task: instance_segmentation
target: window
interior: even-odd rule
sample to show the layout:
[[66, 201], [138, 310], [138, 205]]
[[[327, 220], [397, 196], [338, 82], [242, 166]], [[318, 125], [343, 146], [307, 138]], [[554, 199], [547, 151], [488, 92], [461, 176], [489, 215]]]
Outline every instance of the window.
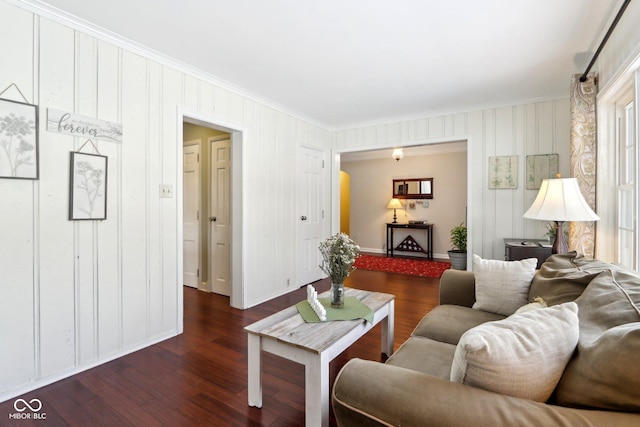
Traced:
[[638, 243], [636, 203], [637, 199], [637, 157], [635, 128], [636, 124], [634, 103], [630, 102], [617, 110], [617, 136], [616, 140], [617, 150], [617, 210], [618, 214], [617, 223], [617, 262], [635, 270], [638, 270]]

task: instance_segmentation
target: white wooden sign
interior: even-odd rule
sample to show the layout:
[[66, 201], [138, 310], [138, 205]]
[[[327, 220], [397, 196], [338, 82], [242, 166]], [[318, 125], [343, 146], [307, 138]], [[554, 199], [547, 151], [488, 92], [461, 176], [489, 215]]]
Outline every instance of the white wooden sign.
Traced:
[[47, 131], [54, 132], [89, 138], [100, 139], [121, 143], [123, 133], [121, 124], [89, 117], [48, 108], [47, 111]]

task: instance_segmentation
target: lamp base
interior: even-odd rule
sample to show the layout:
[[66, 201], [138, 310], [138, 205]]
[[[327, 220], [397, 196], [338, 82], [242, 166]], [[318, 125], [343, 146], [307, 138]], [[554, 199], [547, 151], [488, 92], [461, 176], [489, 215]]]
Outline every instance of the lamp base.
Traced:
[[551, 254], [563, 254], [568, 252], [568, 243], [567, 243], [563, 228], [564, 221], [555, 221], [556, 228], [555, 239], [553, 244]]
[[396, 208], [394, 208], [394, 213], [393, 220], [392, 224], [393, 222], [394, 224], [398, 222], [397, 221]]

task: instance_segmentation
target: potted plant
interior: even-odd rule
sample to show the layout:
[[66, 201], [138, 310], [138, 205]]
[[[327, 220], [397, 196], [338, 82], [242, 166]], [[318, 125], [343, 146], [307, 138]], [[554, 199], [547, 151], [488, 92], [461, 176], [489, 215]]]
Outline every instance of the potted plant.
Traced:
[[319, 248], [323, 258], [320, 267], [330, 278], [332, 283], [331, 295], [331, 306], [334, 308], [342, 308], [344, 304], [344, 282], [349, 273], [354, 269], [353, 265], [359, 253], [360, 249], [347, 234], [342, 233], [338, 233], [321, 242]]
[[467, 227], [462, 223], [450, 230], [450, 240], [454, 249], [448, 251], [451, 263], [451, 268], [459, 270], [467, 270]]

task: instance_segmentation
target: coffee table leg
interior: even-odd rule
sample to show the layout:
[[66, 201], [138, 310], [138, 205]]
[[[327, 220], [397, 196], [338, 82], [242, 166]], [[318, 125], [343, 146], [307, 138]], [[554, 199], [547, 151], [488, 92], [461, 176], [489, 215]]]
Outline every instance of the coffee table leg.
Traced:
[[309, 427], [318, 426], [324, 427], [329, 426], [329, 362], [324, 354], [309, 354], [305, 366], [305, 425]]
[[248, 402], [249, 406], [261, 408], [262, 406], [262, 396], [261, 373], [261, 337], [250, 333], [248, 335]]
[[381, 333], [382, 331], [381, 344], [382, 348], [381, 349], [382, 353], [388, 356], [392, 356], [394, 349], [394, 300], [391, 300], [388, 304], [388, 316], [381, 321]]

